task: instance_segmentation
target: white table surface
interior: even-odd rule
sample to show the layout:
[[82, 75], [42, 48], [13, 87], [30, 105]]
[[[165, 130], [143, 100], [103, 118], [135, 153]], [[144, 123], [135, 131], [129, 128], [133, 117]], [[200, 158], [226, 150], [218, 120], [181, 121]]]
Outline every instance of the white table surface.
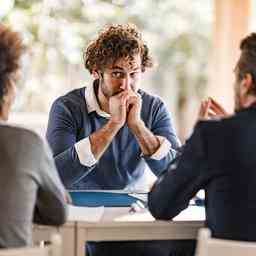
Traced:
[[182, 212], [172, 221], [163, 221], [155, 220], [148, 211], [144, 211], [133, 213], [129, 213], [129, 208], [123, 208], [119, 207], [111, 208], [105, 208], [104, 213], [100, 221], [96, 223], [93, 223], [85, 221], [78, 221], [77, 224], [76, 256], [80, 256], [84, 251], [84, 245], [86, 241], [115, 241], [138, 240], [151, 240], [174, 239], [195, 239], [197, 236], [198, 229], [202, 227], [205, 217], [205, 212], [203, 207], [191, 206]]
[[98, 222], [89, 222], [87, 217], [81, 216], [82, 210], [79, 217], [71, 214], [72, 218], [66, 224], [59, 228], [34, 225], [34, 240], [36, 241], [49, 239], [51, 233], [56, 232], [60, 233], [62, 235], [63, 245], [63, 256], [84, 256], [85, 252], [84, 250], [86, 241], [110, 241], [141, 240], [177, 239], [195, 239], [197, 236], [198, 229], [203, 226], [205, 215], [204, 207], [191, 206], [182, 212], [172, 221], [160, 221], [153, 218], [148, 211], [144, 211], [133, 213], [129, 213], [129, 208], [123, 207], [112, 207], [104, 208], [104, 213]]

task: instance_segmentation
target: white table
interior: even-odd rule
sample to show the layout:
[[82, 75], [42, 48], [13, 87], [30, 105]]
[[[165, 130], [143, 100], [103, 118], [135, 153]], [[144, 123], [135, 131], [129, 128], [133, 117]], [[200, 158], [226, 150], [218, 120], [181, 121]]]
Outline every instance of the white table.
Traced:
[[198, 229], [202, 227], [205, 217], [204, 212], [204, 208], [200, 207], [190, 207], [184, 211], [172, 221], [156, 221], [148, 212], [134, 213], [129, 213], [127, 208], [105, 208], [105, 211], [102, 220], [96, 223], [92, 223], [81, 221], [77, 222], [76, 243], [76, 256], [83, 256], [86, 241], [121, 241], [130, 240], [128, 241], [137, 240], [156, 240], [179, 239], [195, 239], [197, 236]]
[[63, 256], [84, 256], [85, 252], [85, 243], [88, 241], [100, 241], [151, 240], [184, 239], [195, 239], [197, 236], [198, 229], [202, 227], [204, 219], [205, 219], [203, 207], [190, 207], [184, 211], [172, 221], [157, 221], [147, 212], [133, 213], [129, 213], [129, 208], [105, 208], [103, 218], [98, 222], [94, 223], [83, 221], [83, 216], [78, 216], [79, 221], [72, 221], [59, 228], [38, 226], [35, 226], [34, 231], [34, 241], [44, 240], [48, 240], [51, 233], [56, 232], [60, 233], [62, 235], [63, 245]]

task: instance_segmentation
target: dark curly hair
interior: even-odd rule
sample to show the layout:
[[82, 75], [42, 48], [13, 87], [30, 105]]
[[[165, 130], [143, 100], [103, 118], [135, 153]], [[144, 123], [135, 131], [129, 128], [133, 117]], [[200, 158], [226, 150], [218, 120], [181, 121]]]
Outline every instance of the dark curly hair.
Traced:
[[252, 75], [254, 85], [253, 92], [255, 95], [256, 93], [256, 33], [252, 33], [249, 35], [241, 40], [240, 46], [241, 54], [240, 58], [237, 64], [238, 72], [238, 80], [242, 80], [247, 73]]
[[98, 38], [90, 43], [86, 49], [83, 54], [85, 68], [91, 73], [96, 70], [103, 70], [107, 65], [112, 64], [118, 59], [122, 57], [131, 57], [136, 54], [140, 54], [142, 61], [141, 65], [143, 73], [147, 67], [153, 67], [153, 62], [151, 56], [149, 56], [149, 51], [147, 46], [143, 40], [141, 34], [137, 28], [134, 24], [117, 24], [107, 26], [99, 33]]
[[4, 25], [0, 23], [0, 109], [3, 103], [3, 99], [4, 95], [8, 93], [8, 90], [11, 85], [11, 81], [16, 78], [16, 74], [19, 68], [19, 64], [20, 56], [21, 56], [24, 49], [21, 38], [17, 32], [13, 32], [11, 29]]

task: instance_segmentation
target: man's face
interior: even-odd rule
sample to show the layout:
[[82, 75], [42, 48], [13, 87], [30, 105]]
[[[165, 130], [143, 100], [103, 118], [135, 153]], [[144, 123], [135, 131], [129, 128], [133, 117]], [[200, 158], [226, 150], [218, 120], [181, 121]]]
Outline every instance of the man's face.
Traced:
[[101, 79], [100, 88], [104, 96], [108, 99], [113, 96], [125, 90], [133, 90], [135, 93], [138, 90], [141, 78], [141, 58], [139, 54], [135, 55], [126, 57], [118, 59], [111, 65], [106, 68], [101, 75]]
[[237, 65], [234, 71], [235, 75], [234, 91], [235, 99], [235, 110], [237, 111], [250, 105], [251, 105], [252, 100], [255, 101], [255, 96], [256, 95], [252, 94], [253, 83], [253, 79], [252, 74], [248, 73], [246, 73], [241, 79], [241, 74], [239, 77], [239, 68]]

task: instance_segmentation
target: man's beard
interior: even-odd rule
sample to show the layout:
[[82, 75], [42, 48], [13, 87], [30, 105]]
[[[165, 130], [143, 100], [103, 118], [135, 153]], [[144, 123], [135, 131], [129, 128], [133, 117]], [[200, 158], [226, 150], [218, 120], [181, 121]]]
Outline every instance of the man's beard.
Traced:
[[112, 91], [111, 91], [107, 89], [103, 86], [101, 88], [102, 93], [107, 100], [108, 98], [108, 100], [112, 97], [117, 95], [123, 91], [124, 90]]
[[123, 91], [122, 89], [113, 91], [114, 90], [109, 90], [105, 84], [103, 79], [101, 80], [100, 81], [99, 86], [101, 91], [105, 98], [109, 100], [112, 97], [118, 94]]

